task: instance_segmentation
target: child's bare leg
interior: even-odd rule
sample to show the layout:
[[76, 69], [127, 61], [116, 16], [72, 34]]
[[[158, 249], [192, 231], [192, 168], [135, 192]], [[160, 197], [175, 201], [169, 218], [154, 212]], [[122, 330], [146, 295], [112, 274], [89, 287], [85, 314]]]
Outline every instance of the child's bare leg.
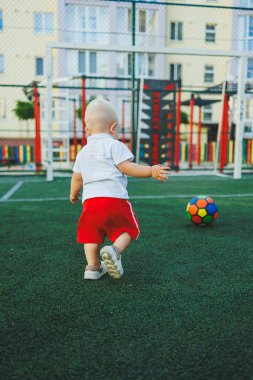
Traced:
[[130, 244], [132, 240], [132, 239], [128, 233], [126, 232], [124, 232], [117, 238], [113, 244], [113, 245], [116, 249], [118, 254], [122, 254], [125, 250]]
[[99, 254], [99, 244], [87, 243], [89, 244], [84, 244], [84, 248], [85, 254], [87, 260], [87, 264], [92, 266], [95, 267], [100, 267]]

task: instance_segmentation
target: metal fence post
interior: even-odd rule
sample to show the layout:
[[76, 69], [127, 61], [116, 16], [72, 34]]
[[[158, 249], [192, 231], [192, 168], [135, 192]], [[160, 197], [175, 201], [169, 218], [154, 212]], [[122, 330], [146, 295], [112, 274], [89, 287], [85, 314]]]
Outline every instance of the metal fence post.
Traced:
[[[132, 150], [134, 155], [136, 155], [136, 128], [135, 121], [136, 123], [135, 116], [135, 52], [132, 52], [132, 103], [131, 111], [132, 131]], [[136, 42], [136, 5], [135, 0], [132, 0], [132, 46], [135, 46]]]
[[47, 79], [46, 90], [46, 109], [47, 129], [47, 181], [53, 181], [53, 155], [52, 122], [52, 51], [51, 47], [47, 46], [46, 49], [46, 73]]
[[246, 64], [247, 60], [245, 56], [241, 56], [239, 59], [238, 76], [237, 102], [236, 126], [235, 139], [235, 149], [234, 172], [234, 176], [233, 174], [234, 179], [240, 179], [242, 170], [242, 147], [244, 127], [244, 105], [245, 91], [246, 69]]

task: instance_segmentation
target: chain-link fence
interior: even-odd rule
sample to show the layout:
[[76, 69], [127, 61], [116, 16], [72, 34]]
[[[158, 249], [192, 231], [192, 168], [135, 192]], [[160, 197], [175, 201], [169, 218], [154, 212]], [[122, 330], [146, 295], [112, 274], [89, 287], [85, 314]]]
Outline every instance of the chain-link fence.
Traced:
[[[222, 83], [226, 81], [231, 84], [238, 82], [238, 57], [253, 50], [253, 1], [213, 0], [194, 1], [190, 4], [184, 0], [167, 2], [149, 1], [118, 1], [62, 0], [57, 2], [49, 0], [16, 0], [15, 3], [0, 1], [0, 130], [2, 162], [32, 161], [36, 131], [34, 125], [40, 111], [42, 158], [47, 159], [46, 88], [46, 47], [49, 42], [58, 45], [68, 44], [71, 48], [53, 49], [53, 64], [52, 119], [54, 146], [54, 160], [70, 162], [82, 145], [84, 104], [95, 97], [104, 97], [112, 101], [118, 111], [120, 137], [136, 151], [137, 126], [140, 109], [140, 82], [142, 77], [151, 80], [181, 81], [181, 103], [180, 152], [181, 166], [188, 166], [190, 146], [189, 127], [192, 118], [192, 161], [198, 163], [199, 153], [203, 163], [213, 162], [218, 129], [221, 122], [223, 106]], [[253, 122], [251, 92], [248, 91], [244, 104], [245, 142], [244, 156], [247, 163], [253, 162], [252, 151]], [[234, 148], [233, 144], [236, 119], [237, 92], [229, 93], [228, 128], [226, 132], [228, 139], [228, 164], [234, 162]], [[253, 58], [249, 56], [246, 63], [245, 80], [250, 84], [253, 77]], [[34, 86], [36, 82], [40, 98], [40, 109], [34, 112]], [[193, 113], [190, 104], [192, 95], [195, 99]], [[202, 149], [197, 148], [200, 134]], [[25, 146], [30, 146], [30, 153], [26, 151]], [[201, 118], [201, 131], [197, 130]], [[83, 93], [85, 85], [85, 100]]]

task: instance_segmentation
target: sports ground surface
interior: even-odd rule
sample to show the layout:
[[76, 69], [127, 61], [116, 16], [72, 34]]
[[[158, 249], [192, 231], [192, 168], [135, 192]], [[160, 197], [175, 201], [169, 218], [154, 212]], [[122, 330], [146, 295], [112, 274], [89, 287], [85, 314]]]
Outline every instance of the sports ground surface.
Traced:
[[[141, 226], [141, 237], [125, 253], [123, 259], [125, 274], [121, 280], [113, 280], [107, 275], [98, 281], [91, 282], [83, 280], [84, 262], [82, 246], [75, 243], [75, 232], [81, 204], [73, 206], [68, 201], [70, 178], [57, 179], [52, 183], [46, 183], [44, 178], [9, 178], [0, 178], [1, 252], [1, 362], [0, 379], [174, 379], [237, 379], [253, 379], [253, 183], [253, 177], [235, 181], [231, 179], [212, 177], [171, 177], [168, 183], [161, 184], [151, 180], [129, 180], [129, 192]], [[196, 227], [186, 218], [185, 209], [188, 200], [196, 194], [207, 194], [213, 196], [219, 207], [219, 217], [211, 227]], [[22, 180], [18, 189], [10, 196], [9, 189]]]

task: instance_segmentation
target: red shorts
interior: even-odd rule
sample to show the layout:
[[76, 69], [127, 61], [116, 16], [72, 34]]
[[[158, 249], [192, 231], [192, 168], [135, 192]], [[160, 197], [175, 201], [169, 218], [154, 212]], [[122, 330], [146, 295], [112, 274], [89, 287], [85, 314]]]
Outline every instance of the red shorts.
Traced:
[[84, 201], [82, 214], [79, 219], [77, 233], [77, 243], [93, 243], [102, 244], [106, 236], [113, 242], [123, 233], [126, 232], [130, 235], [132, 239], [137, 239], [140, 233], [138, 220], [129, 201], [124, 199], [105, 197], [99, 197], [93, 198]]

